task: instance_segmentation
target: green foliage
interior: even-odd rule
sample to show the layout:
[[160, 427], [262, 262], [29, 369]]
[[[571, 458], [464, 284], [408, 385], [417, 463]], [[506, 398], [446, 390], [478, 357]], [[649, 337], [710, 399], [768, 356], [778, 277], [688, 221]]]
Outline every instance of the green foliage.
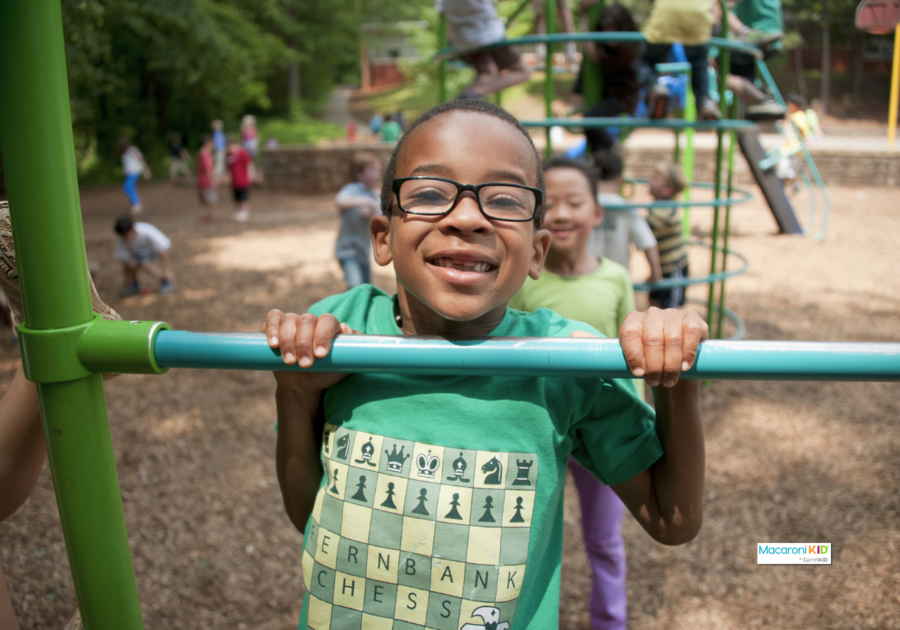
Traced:
[[291, 117], [284, 119], [263, 119], [258, 125], [260, 140], [264, 143], [268, 138], [273, 137], [281, 144], [314, 144], [322, 140], [346, 137], [346, 129], [340, 125], [316, 119], [301, 111], [296, 111]]

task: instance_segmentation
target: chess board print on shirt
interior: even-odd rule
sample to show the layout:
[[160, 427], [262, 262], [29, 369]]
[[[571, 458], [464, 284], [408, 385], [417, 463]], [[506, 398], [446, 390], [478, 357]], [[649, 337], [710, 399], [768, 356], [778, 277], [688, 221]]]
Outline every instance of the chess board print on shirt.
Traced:
[[537, 455], [527, 453], [495, 452], [431, 445], [325, 425], [321, 455], [327, 479], [318, 493], [303, 554], [303, 571], [308, 594], [307, 623], [312, 630], [485, 630], [512, 630], [517, 601], [525, 574], [538, 471]]

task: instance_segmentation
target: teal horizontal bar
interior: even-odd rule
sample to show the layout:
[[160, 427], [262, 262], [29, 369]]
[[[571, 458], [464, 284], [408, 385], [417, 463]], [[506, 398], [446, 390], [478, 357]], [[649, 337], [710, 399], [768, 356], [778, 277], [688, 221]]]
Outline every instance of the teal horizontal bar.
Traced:
[[[643, 33], [637, 32], [587, 32], [585, 33], [562, 33], [538, 35], [528, 35], [517, 38], [503, 39], [477, 47], [443, 48], [436, 53], [436, 57], [451, 55], [465, 55], [475, 52], [495, 49], [515, 45], [529, 45], [543, 43], [551, 44], [558, 43], [591, 41], [598, 43], [641, 43], [646, 41]], [[735, 40], [719, 38], [712, 38], [707, 42], [710, 46], [725, 50], [741, 52], [748, 54], [758, 59], [763, 59], [763, 54], [760, 49], [752, 45]]]
[[669, 129], [678, 130], [684, 129], [707, 130], [730, 130], [749, 129], [756, 126], [755, 122], [747, 120], [726, 119], [722, 120], [706, 120], [690, 121], [679, 119], [657, 119], [626, 117], [591, 117], [589, 118], [552, 118], [520, 121], [523, 126], [543, 128], [556, 126], [568, 128], [606, 128], [613, 127], [630, 129], [641, 128]]
[[[430, 337], [344, 335], [336, 338], [331, 353], [325, 358], [316, 360], [313, 370], [324, 372], [406, 373], [432, 375], [535, 376], [592, 377], [632, 377], [626, 366], [619, 341], [610, 339], [532, 338], [487, 338], [453, 341]], [[752, 341], [707, 341], [702, 344], [694, 367], [681, 376], [688, 379], [854, 381], [900, 381], [900, 343], [796, 342]], [[278, 371], [303, 371], [299, 366], [285, 366], [278, 352], [269, 348], [264, 333], [209, 333], [161, 330], [156, 334], [154, 350], [157, 363], [164, 368], [194, 368]]]

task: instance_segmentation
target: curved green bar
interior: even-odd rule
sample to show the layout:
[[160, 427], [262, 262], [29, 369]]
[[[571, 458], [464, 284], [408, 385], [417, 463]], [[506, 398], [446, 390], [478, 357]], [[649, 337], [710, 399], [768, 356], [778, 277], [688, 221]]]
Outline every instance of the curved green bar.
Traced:
[[[716, 249], [726, 255], [736, 256], [743, 264], [740, 268], [713, 273], [706, 276], [698, 277], [690, 277], [678, 279], [666, 279], [655, 282], [635, 283], [633, 287], [635, 291], [648, 291], [658, 289], [666, 289], [678, 287], [685, 287], [700, 284], [707, 284], [724, 280], [728, 278], [742, 274], [749, 268], [749, 260], [743, 255], [732, 250], [725, 250], [721, 247], [716, 247]], [[691, 245], [701, 246], [706, 247], [711, 249], [713, 245], [700, 241], [691, 241]]]
[[749, 129], [755, 127], [756, 123], [752, 121], [727, 119], [711, 121], [690, 121], [678, 119], [658, 119], [619, 117], [597, 117], [576, 119], [564, 118], [550, 118], [539, 120], [524, 120], [520, 121], [523, 126], [540, 128], [557, 126], [569, 128], [575, 127], [586, 128], [597, 128], [618, 127], [631, 129], [640, 128], [651, 128], [680, 130], [685, 129], [708, 130], [736, 130]]
[[[437, 375], [494, 376], [555, 376], [589, 378], [606, 377], [634, 378], [627, 368], [619, 341], [615, 339], [587, 338], [485, 338], [451, 341], [433, 337], [350, 335], [336, 337], [329, 356], [315, 361], [312, 371], [326, 372], [404, 373]], [[900, 343], [725, 341], [708, 341], [701, 344], [695, 365], [681, 376], [686, 379], [900, 381]], [[155, 345], [156, 360], [161, 367], [302, 371], [298, 365], [285, 366], [278, 351], [269, 347], [264, 333], [203, 333], [179, 331], [159, 331]]]
[[[752, 194], [748, 191], [734, 187], [731, 192], [740, 194], [742, 196], [732, 196], [728, 198], [696, 201], [682, 200], [657, 200], [640, 203], [612, 204], [604, 204], [604, 211], [622, 212], [634, 209], [651, 208], [711, 207], [715, 207], [745, 203], [752, 200]], [[714, 183], [691, 181], [688, 187], [711, 190], [715, 189]], [[647, 178], [630, 178], [624, 181], [630, 183], [647, 183]]]
[[[590, 41], [600, 43], [642, 43], [647, 41], [642, 32], [589, 32], [587, 33], [562, 33], [542, 35], [529, 35], [516, 38], [499, 40], [491, 43], [476, 47], [449, 47], [441, 49], [436, 53], [436, 57], [451, 55], [462, 55], [514, 45], [549, 44]], [[764, 55], [760, 49], [752, 45], [734, 40], [719, 38], [712, 38], [706, 43], [720, 49], [745, 53], [761, 60]]]
[[[746, 326], [742, 319], [732, 310], [726, 307], [718, 305], [714, 305], [715, 312], [723, 314], [728, 319], [735, 325], [736, 331], [732, 336], [728, 338], [728, 341], [737, 341], [743, 339], [746, 333]], [[688, 297], [687, 301], [698, 305], [707, 306], [707, 301], [690, 298]]]

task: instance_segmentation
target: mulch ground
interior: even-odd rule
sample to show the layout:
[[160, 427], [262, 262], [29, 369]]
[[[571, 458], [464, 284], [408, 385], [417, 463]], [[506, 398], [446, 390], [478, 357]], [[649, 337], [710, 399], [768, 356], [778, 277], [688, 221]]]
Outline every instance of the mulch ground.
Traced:
[[[628, 556], [629, 623], [632, 628], [900, 628], [900, 427], [900, 385], [873, 383], [719, 382], [703, 390], [707, 451], [705, 526], [695, 541], [675, 549], [657, 545], [627, 516], [623, 526]], [[123, 376], [106, 383], [112, 437], [146, 628], [295, 628], [302, 598], [301, 539], [284, 514], [274, 469], [274, 381], [267, 373], [184, 370], [157, 377]], [[100, 292], [127, 318], [162, 319], [181, 330], [257, 331], [268, 308], [299, 311], [342, 288], [340, 269], [330, 257], [337, 223], [329, 196], [307, 197], [253, 190], [253, 216], [249, 223], [197, 224], [195, 190], [156, 183], [142, 186], [147, 219], [173, 238], [172, 256], [179, 292], [119, 299], [120, 271], [112, 261], [114, 220], [127, 206], [119, 189], [84, 190], [82, 196], [87, 251]], [[827, 240], [817, 245], [808, 237], [776, 236], [774, 221], [758, 200], [733, 210], [731, 247], [750, 258], [748, 273], [728, 283], [727, 304], [745, 319], [749, 339], [796, 340], [897, 341], [900, 328], [900, 277], [895, 268], [900, 220], [894, 191], [886, 189], [831, 189], [834, 207]], [[30, 500], [0, 527], [0, 553], [22, 628], [61, 628], [76, 605], [50, 477], [46, 467]], [[560, 627], [587, 630], [590, 577], [581, 539], [578, 499], [568, 487]], [[756, 542], [831, 542], [833, 566], [756, 566]], [[5, 343], [0, 348], [0, 385], [8, 384], [19, 361]], [[711, 210], [693, 210], [692, 223], [698, 237], [710, 232]], [[699, 248], [691, 251], [693, 274], [700, 274], [708, 254]], [[375, 281], [390, 291], [393, 279], [383, 271]], [[706, 290], [697, 287], [690, 294], [703, 299]], [[635, 277], [645, 273], [636, 258]], [[805, 216], [805, 197], [797, 198]]]

